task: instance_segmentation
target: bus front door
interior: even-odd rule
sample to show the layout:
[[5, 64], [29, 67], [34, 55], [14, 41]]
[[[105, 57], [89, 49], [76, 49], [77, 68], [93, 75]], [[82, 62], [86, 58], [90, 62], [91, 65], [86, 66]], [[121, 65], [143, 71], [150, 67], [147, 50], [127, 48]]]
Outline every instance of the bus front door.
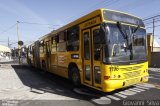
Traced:
[[83, 73], [84, 78], [83, 78], [84, 83], [97, 88], [101, 89], [101, 64], [100, 59], [101, 50], [100, 46], [102, 45], [98, 44], [97, 40], [99, 40], [98, 37], [100, 36], [99, 33], [99, 27], [93, 27], [95, 28], [84, 30], [83, 33], [83, 65], [84, 75]]

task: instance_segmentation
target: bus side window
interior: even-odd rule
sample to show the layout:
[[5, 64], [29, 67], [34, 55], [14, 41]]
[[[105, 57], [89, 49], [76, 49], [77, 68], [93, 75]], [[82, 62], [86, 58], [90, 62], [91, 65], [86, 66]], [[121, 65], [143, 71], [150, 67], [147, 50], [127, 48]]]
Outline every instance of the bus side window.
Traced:
[[33, 59], [35, 57], [34, 54], [34, 46], [32, 46], [32, 51]]
[[67, 51], [78, 51], [79, 49], [79, 27], [77, 26], [74, 27], [67, 30]]
[[94, 46], [94, 60], [100, 60], [100, 53], [101, 45], [102, 37], [101, 39], [102, 35], [100, 35], [100, 30], [99, 29], [95, 29], [94, 31], [93, 29], [93, 36], [94, 40], [93, 38]]
[[44, 51], [44, 40], [40, 41], [40, 53], [43, 53]]
[[32, 54], [32, 46], [30, 46], [30, 54]]
[[62, 52], [66, 51], [66, 43], [65, 39], [66, 41], [64, 32], [65, 31], [61, 32], [57, 35], [59, 38], [59, 42], [57, 44], [57, 51]]
[[51, 47], [51, 52], [56, 52], [57, 50], [57, 45], [55, 37], [52, 37], [51, 39], [52, 49]]
[[90, 45], [89, 42], [90, 44], [89, 37], [89, 32], [85, 32], [84, 35], [84, 57], [86, 60], [90, 60]]

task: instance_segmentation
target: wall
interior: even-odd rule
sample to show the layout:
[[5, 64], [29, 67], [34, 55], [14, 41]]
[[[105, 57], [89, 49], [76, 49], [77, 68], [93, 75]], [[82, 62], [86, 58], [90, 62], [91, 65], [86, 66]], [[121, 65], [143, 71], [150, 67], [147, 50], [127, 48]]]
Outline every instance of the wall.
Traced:
[[160, 52], [152, 52], [152, 56], [151, 54], [152, 58], [151, 56], [151, 62], [150, 66], [153, 67], [159, 67], [160, 69]]

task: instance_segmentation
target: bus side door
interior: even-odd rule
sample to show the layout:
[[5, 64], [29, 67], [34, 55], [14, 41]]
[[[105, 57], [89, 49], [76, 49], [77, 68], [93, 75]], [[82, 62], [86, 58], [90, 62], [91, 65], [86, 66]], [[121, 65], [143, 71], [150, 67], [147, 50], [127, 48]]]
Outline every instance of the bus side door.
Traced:
[[88, 30], [84, 30], [83, 33], [83, 44], [82, 42], [83, 46], [83, 71], [84, 69], [83, 73], [84, 79], [84, 83], [87, 84], [92, 85], [92, 76], [93, 72], [92, 74], [92, 69], [91, 54], [91, 40], [90, 29], [86, 29]]
[[100, 35], [99, 34], [99, 29], [101, 28], [97, 27], [96, 27], [89, 29], [85, 30], [81, 33], [83, 33], [83, 44], [82, 42], [83, 50], [83, 65], [84, 75], [83, 73], [84, 78], [82, 79], [84, 79], [84, 83], [97, 88], [101, 88], [101, 64], [100, 60], [101, 56], [101, 49], [100, 44], [98, 44], [97, 40], [98, 40]]
[[92, 59], [93, 66], [92, 64], [93, 70], [93, 86], [98, 87], [96, 88], [100, 88], [102, 87], [101, 84], [102, 76], [101, 78], [102, 74], [102, 66], [101, 68], [102, 60], [101, 62], [102, 58], [102, 40], [104, 40], [100, 38], [102, 38], [102, 35], [100, 33], [100, 26], [96, 26], [98, 27], [95, 27], [91, 29], [92, 33], [92, 57], [93, 61]]

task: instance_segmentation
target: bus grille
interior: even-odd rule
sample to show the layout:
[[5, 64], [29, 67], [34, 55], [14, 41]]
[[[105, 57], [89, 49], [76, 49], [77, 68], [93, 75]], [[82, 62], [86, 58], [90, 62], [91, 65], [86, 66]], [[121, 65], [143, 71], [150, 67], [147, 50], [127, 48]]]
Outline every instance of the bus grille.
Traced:
[[140, 71], [133, 71], [135, 72], [131, 72], [125, 73], [123, 74], [125, 78], [127, 78], [136, 77], [140, 75]]
[[143, 67], [143, 65], [138, 66], [130, 67], [125, 68], [121, 68], [121, 70], [126, 71], [130, 71], [137, 70]]

